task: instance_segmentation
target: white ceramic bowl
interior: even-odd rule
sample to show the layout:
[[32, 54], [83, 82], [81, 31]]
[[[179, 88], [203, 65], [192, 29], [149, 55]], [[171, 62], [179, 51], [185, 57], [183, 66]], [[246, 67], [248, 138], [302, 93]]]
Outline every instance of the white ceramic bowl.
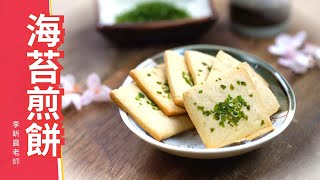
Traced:
[[[191, 45], [172, 49], [182, 54], [186, 50], [195, 50], [214, 55], [220, 50], [223, 50], [240, 60], [248, 62], [260, 75], [266, 79], [279, 102], [280, 106], [279, 111], [271, 117], [275, 130], [267, 134], [257, 138], [251, 141], [247, 141], [221, 148], [213, 149], [206, 149], [195, 129], [180, 134], [160, 142], [155, 140], [136, 124], [134, 120], [125, 112], [120, 109], [120, 114], [124, 122], [130, 130], [144, 141], [161, 150], [172, 154], [184, 157], [202, 159], [211, 159], [231, 157], [238, 155], [257, 149], [272, 139], [277, 136], [287, 128], [293, 118], [296, 106], [295, 96], [289, 84], [281, 74], [267, 63], [254, 56], [232, 48], [222, 46], [208, 45]], [[139, 69], [148, 67], [152, 67], [163, 62], [163, 53], [160, 53], [144, 61], [135, 68]], [[128, 76], [124, 81], [123, 86], [127, 85], [133, 82], [132, 78]]]

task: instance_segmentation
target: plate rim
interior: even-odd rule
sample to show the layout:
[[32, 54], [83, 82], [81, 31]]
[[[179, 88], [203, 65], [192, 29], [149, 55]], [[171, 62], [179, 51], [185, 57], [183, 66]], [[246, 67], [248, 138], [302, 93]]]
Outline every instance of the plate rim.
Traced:
[[[237, 151], [244, 151], [251, 148], [258, 147], [263, 144], [264, 144], [280, 134], [289, 126], [292, 121], [294, 114], [296, 110], [296, 99], [293, 90], [288, 82], [282, 74], [269, 64], [260, 58], [256, 56], [234, 48], [225, 46], [218, 45], [204, 44], [192, 44], [190, 45], [182, 46], [171, 48], [171, 50], [178, 51], [192, 50], [201, 49], [218, 49], [227, 51], [242, 55], [259, 62], [258, 64], [261, 65], [274, 75], [284, 90], [286, 95], [289, 100], [287, 116], [281, 126], [265, 136], [251, 142], [243, 144], [228, 147], [218, 148], [206, 148], [202, 149], [194, 148], [183, 147], [166, 144], [161, 141], [158, 141], [146, 134], [142, 134], [135, 128], [131, 122], [128, 117], [129, 116], [126, 112], [119, 108], [120, 115], [123, 121], [130, 130], [140, 138], [154, 146], [159, 147], [168, 151], [175, 151], [182, 152], [207, 154], [220, 153], [227, 153]], [[161, 52], [148, 58], [143, 61], [134, 68], [139, 69], [144, 68], [148, 64], [154, 62], [154, 59], [158, 58], [163, 56], [164, 52]], [[128, 75], [121, 86], [125, 86], [132, 82], [132, 78]]]

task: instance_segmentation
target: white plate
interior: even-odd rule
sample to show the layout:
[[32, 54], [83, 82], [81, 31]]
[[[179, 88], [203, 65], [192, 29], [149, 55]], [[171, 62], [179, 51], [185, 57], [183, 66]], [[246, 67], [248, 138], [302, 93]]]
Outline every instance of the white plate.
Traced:
[[[268, 64], [256, 57], [235, 49], [223, 46], [207, 45], [191, 45], [172, 49], [182, 54], [186, 50], [195, 50], [214, 55], [220, 50], [223, 50], [240, 60], [248, 62], [260, 75], [266, 79], [279, 102], [280, 106], [279, 111], [271, 117], [275, 130], [267, 134], [250, 141], [245, 141], [238, 144], [234, 144], [226, 147], [214, 149], [206, 149], [199, 136], [196, 130], [191, 130], [167, 139], [160, 142], [155, 140], [136, 124], [134, 120], [125, 112], [120, 109], [120, 114], [124, 122], [131, 131], [146, 142], [163, 151], [176, 155], [184, 157], [202, 159], [212, 159], [230, 157], [242, 154], [256, 149], [277, 136], [287, 128], [293, 118], [296, 106], [295, 96], [289, 84], [281, 74]], [[160, 53], [144, 61], [135, 68], [139, 69], [148, 67], [152, 67], [163, 62], [163, 53]], [[130, 84], [133, 82], [132, 78], [128, 76], [124, 81], [123, 86]]]

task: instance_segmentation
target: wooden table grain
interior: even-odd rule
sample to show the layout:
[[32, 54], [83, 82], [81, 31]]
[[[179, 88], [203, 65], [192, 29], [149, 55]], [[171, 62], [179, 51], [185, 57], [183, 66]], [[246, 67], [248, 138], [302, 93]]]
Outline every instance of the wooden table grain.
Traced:
[[[262, 148], [243, 155], [231, 158], [215, 160], [197, 160], [178, 157], [160, 151], [143, 142], [126, 127], [119, 116], [118, 107], [111, 102], [91, 104], [80, 111], [70, 108], [64, 112], [65, 144], [63, 151], [64, 174], [67, 180], [72, 179], [291, 179], [320, 179], [320, 69], [314, 69], [303, 75], [296, 75], [276, 63], [276, 58], [267, 52], [267, 47], [272, 43], [274, 39], [255, 39], [241, 36], [231, 31], [228, 16], [227, 1], [214, 0], [220, 18], [218, 23], [205, 35], [200, 39], [188, 44], [201, 43], [225, 45], [243, 50], [253, 54], [267, 61], [282, 73], [287, 79], [293, 88], [297, 99], [297, 110], [291, 125], [279, 136]], [[142, 61], [150, 56], [172, 47], [184, 45], [179, 43], [171, 44], [128, 47], [118, 47], [102, 37], [95, 29], [96, 10], [94, 1], [80, 0], [75, 1], [53, 0], [53, 14], [65, 14], [65, 22], [66, 34], [65, 43], [62, 48], [65, 52], [65, 58], [60, 61], [64, 67], [63, 74], [73, 73], [82, 84], [90, 72], [97, 72], [110, 87], [117, 88], [128, 74], [129, 70], [133, 68]], [[308, 40], [314, 43], [320, 43], [320, 27], [319, 14], [320, 0], [292, 0], [292, 7], [291, 22], [288, 32], [293, 33], [305, 29], [308, 33]]]

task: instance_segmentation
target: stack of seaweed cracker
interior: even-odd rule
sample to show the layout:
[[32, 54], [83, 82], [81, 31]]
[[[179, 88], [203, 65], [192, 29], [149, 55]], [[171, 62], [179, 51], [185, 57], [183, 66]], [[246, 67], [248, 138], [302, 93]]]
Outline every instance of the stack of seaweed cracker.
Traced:
[[159, 141], [168, 138], [185, 131], [195, 128], [199, 134], [202, 141], [207, 148], [217, 148], [222, 147], [245, 140], [251, 140], [274, 130], [269, 117], [279, 110], [279, 104], [276, 98], [270, 89], [268, 83], [246, 63], [242, 63], [227, 53], [220, 51], [214, 56], [195, 51], [186, 51], [183, 55], [171, 50], [167, 50], [164, 54], [164, 63], [151, 68], [139, 69], [130, 70], [130, 76], [134, 79], [135, 83], [112, 91], [110, 95], [113, 101], [131, 116], [137, 123], [142, 128], [155, 139]]

